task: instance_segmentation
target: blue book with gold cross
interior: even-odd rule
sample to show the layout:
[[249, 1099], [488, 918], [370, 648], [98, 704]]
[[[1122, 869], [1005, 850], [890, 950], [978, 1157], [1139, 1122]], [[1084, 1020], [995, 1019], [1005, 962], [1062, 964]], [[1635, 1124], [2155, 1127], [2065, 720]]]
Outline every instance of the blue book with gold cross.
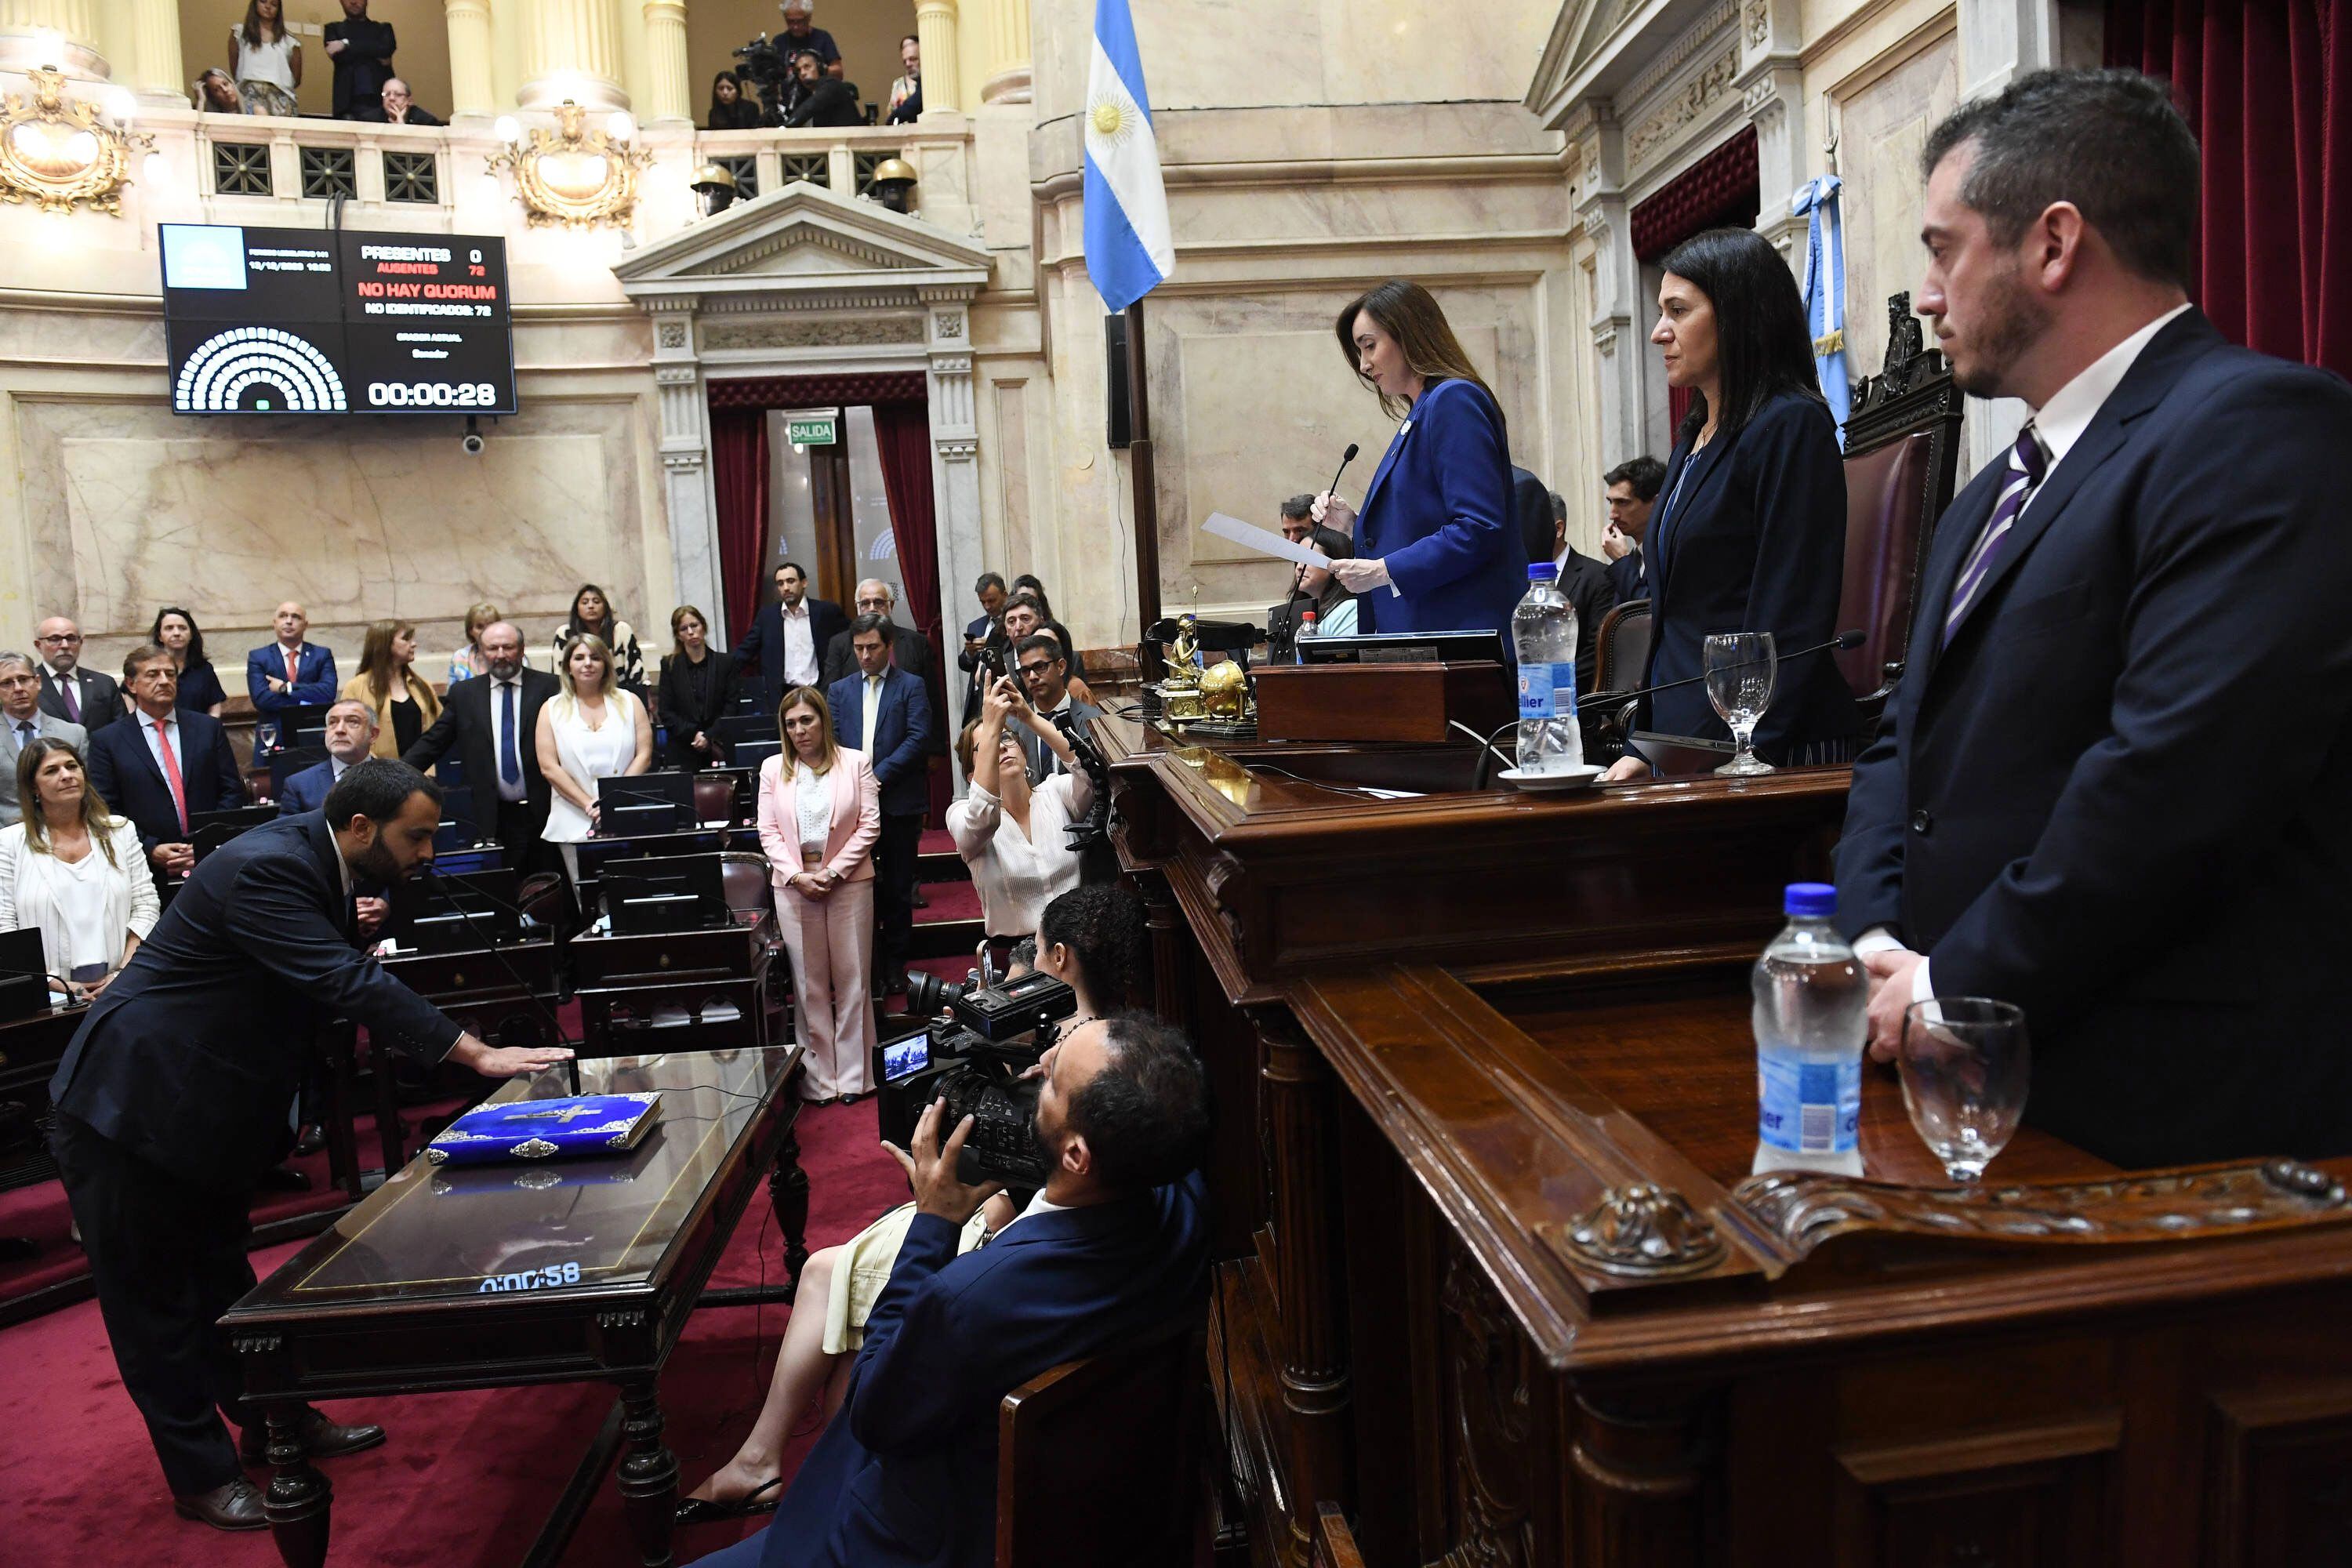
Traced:
[[458, 1117], [425, 1147], [425, 1158], [434, 1164], [473, 1164], [625, 1152], [636, 1147], [658, 1116], [660, 1090], [486, 1103]]

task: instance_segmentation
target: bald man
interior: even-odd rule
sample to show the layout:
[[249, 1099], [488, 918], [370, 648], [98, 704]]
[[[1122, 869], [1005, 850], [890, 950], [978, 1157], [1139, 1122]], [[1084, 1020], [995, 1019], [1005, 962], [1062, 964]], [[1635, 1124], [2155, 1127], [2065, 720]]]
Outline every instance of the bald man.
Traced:
[[[857, 584], [853, 616], [881, 615], [888, 624], [886, 628], [891, 665], [920, 679], [928, 679], [932, 652], [927, 641], [913, 629], [895, 622], [896, 590], [887, 582], [870, 578]], [[830, 638], [823, 652], [821, 684], [825, 689], [858, 670], [858, 661], [853, 648], [851, 633], [845, 628]]]
[[281, 717], [305, 708], [324, 708], [335, 701], [339, 689], [333, 655], [330, 649], [305, 642], [309, 618], [302, 605], [289, 600], [280, 604], [273, 614], [277, 640], [248, 653], [247, 675], [249, 696], [260, 720], [256, 737], [261, 748], [273, 751], [291, 742], [291, 735], [282, 733]]
[[423, 126], [442, 126], [445, 122], [415, 103], [412, 89], [404, 79], [394, 77], [383, 83], [380, 104], [359, 110], [354, 118], [362, 121]]

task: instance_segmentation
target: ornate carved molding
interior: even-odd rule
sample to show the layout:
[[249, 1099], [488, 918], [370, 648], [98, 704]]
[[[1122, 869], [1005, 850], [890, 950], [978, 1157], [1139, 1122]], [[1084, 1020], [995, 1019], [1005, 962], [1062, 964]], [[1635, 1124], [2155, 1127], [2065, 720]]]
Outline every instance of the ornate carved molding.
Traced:
[[705, 323], [701, 333], [704, 351], [785, 347], [831, 347], [912, 343], [925, 341], [922, 321], [906, 316]]
[[1526, 1495], [1533, 1406], [1529, 1359], [1516, 1323], [1485, 1274], [1457, 1248], [1450, 1258], [1439, 1303], [1452, 1322], [1453, 1421], [1456, 1444], [1452, 1479], [1455, 1509], [1455, 1544], [1439, 1560], [1444, 1568], [1526, 1568], [1534, 1562], [1534, 1533]]
[[130, 183], [133, 153], [155, 151], [152, 137], [108, 124], [95, 101], [65, 99], [62, 72], [43, 65], [26, 73], [32, 96], [8, 94], [0, 113], [0, 200], [14, 205], [29, 197], [46, 212], [68, 214], [79, 203], [93, 211], [121, 216], [121, 190]]
[[680, 349], [687, 346], [688, 331], [687, 324], [681, 321], [667, 321], [657, 324], [657, 344], [664, 349]]
[[274, 1353], [282, 1348], [282, 1336], [274, 1333], [259, 1334], [238, 1334], [232, 1339], [232, 1350], [238, 1354], [260, 1354]]
[[965, 321], [961, 313], [940, 312], [933, 317], [934, 332], [937, 337], [943, 340], [962, 340], [965, 332]]
[[1750, 84], [1742, 95], [1742, 108], [1747, 114], [1759, 122], [1759, 131], [1768, 110], [1776, 114], [1785, 111], [1785, 105], [1780, 99], [1774, 76], [1769, 72]]
[[1736, 44], [1698, 70], [1663, 105], [1641, 121], [1626, 137], [1626, 155], [1629, 165], [1637, 167], [1646, 163], [1726, 94], [1738, 72], [1739, 53]]
[[2280, 1158], [2266, 1163], [2108, 1181], [2050, 1185], [1919, 1188], [1817, 1174], [1783, 1173], [1750, 1177], [1733, 1190], [1737, 1202], [1801, 1258], [1833, 1238], [1854, 1231], [1933, 1236], [2005, 1244], [2143, 1244], [2154, 1241], [2203, 1239], [2352, 1219], [2352, 1205], [2344, 1184], [2319, 1168]]
[[655, 372], [656, 385], [666, 387], [691, 387], [696, 382], [699, 373], [693, 364], [656, 365]]
[[1746, 0], [1746, 12], [1745, 22], [1748, 42], [1751, 47], [1761, 49], [1769, 38], [1770, 28], [1769, 0]]
[[1638, 106], [1679, 68], [1714, 40], [1717, 33], [1734, 26], [1738, 17], [1738, 0], [1720, 0], [1719, 4], [1680, 34], [1662, 50], [1614, 98], [1615, 102], [1629, 109]]
[[705, 454], [699, 450], [665, 453], [662, 458], [663, 468], [671, 473], [683, 474], [698, 472], [705, 467]]
[[514, 175], [516, 195], [531, 226], [557, 225], [580, 230], [606, 225], [626, 227], [633, 218], [639, 177], [651, 163], [652, 153], [604, 126], [588, 127], [588, 110], [568, 99], [555, 108], [556, 128], [532, 128], [526, 138], [489, 157], [485, 166], [491, 172], [509, 171]]
[[1591, 330], [1591, 340], [1596, 351], [1604, 357], [1613, 356], [1617, 347], [1620, 334], [1618, 325], [1612, 321], [1596, 325]]
[[976, 459], [977, 441], [966, 438], [938, 439], [935, 443], [935, 450], [943, 460], [950, 462], [967, 462]]
[[1716, 1227], [1678, 1193], [1646, 1183], [1608, 1189], [1596, 1207], [1564, 1229], [1555, 1229], [1550, 1239], [1572, 1264], [1616, 1275], [1658, 1279], [1701, 1271], [1722, 1260], [1727, 1248]]

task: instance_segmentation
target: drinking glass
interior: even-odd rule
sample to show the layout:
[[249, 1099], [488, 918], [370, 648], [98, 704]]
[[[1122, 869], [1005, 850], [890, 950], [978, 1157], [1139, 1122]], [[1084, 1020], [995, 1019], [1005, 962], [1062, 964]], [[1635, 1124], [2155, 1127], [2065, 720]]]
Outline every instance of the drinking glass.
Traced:
[[1737, 747], [1734, 759], [1714, 770], [1718, 775], [1745, 776], [1771, 773], [1774, 767], [1753, 754], [1752, 733], [1769, 704], [1776, 675], [1777, 655], [1771, 634], [1741, 632], [1709, 635], [1704, 642], [1705, 683], [1712, 705], [1733, 732]]
[[1907, 1007], [1898, 1068], [1904, 1100], [1913, 1125], [1955, 1184], [1974, 1184], [2013, 1135], [2026, 1103], [2030, 1079], [2030, 1051], [2023, 1011], [2014, 1005], [1985, 998], [1935, 998]]

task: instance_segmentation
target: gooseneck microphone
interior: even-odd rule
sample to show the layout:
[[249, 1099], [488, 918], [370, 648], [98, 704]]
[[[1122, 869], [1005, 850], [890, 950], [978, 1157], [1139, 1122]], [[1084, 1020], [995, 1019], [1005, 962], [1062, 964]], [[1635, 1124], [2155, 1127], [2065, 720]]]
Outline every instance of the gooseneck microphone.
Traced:
[[1325, 494], [1334, 494], [1338, 484], [1347, 466], [1356, 458], [1360, 450], [1358, 444], [1350, 442], [1345, 449], [1341, 461], [1326, 490]]
[[[1860, 647], [1866, 639], [1866, 633], [1861, 628], [1849, 628], [1828, 640], [1788, 654], [1776, 656], [1775, 665], [1785, 665], [1796, 659], [1832, 649], [1843, 651]], [[1612, 707], [1657, 693], [1705, 681], [1708, 676], [1702, 674], [1624, 692], [1593, 693], [1591, 697], [1605, 699]], [[1753, 659], [1727, 668], [1743, 668], [1767, 662], [1761, 659]]]

